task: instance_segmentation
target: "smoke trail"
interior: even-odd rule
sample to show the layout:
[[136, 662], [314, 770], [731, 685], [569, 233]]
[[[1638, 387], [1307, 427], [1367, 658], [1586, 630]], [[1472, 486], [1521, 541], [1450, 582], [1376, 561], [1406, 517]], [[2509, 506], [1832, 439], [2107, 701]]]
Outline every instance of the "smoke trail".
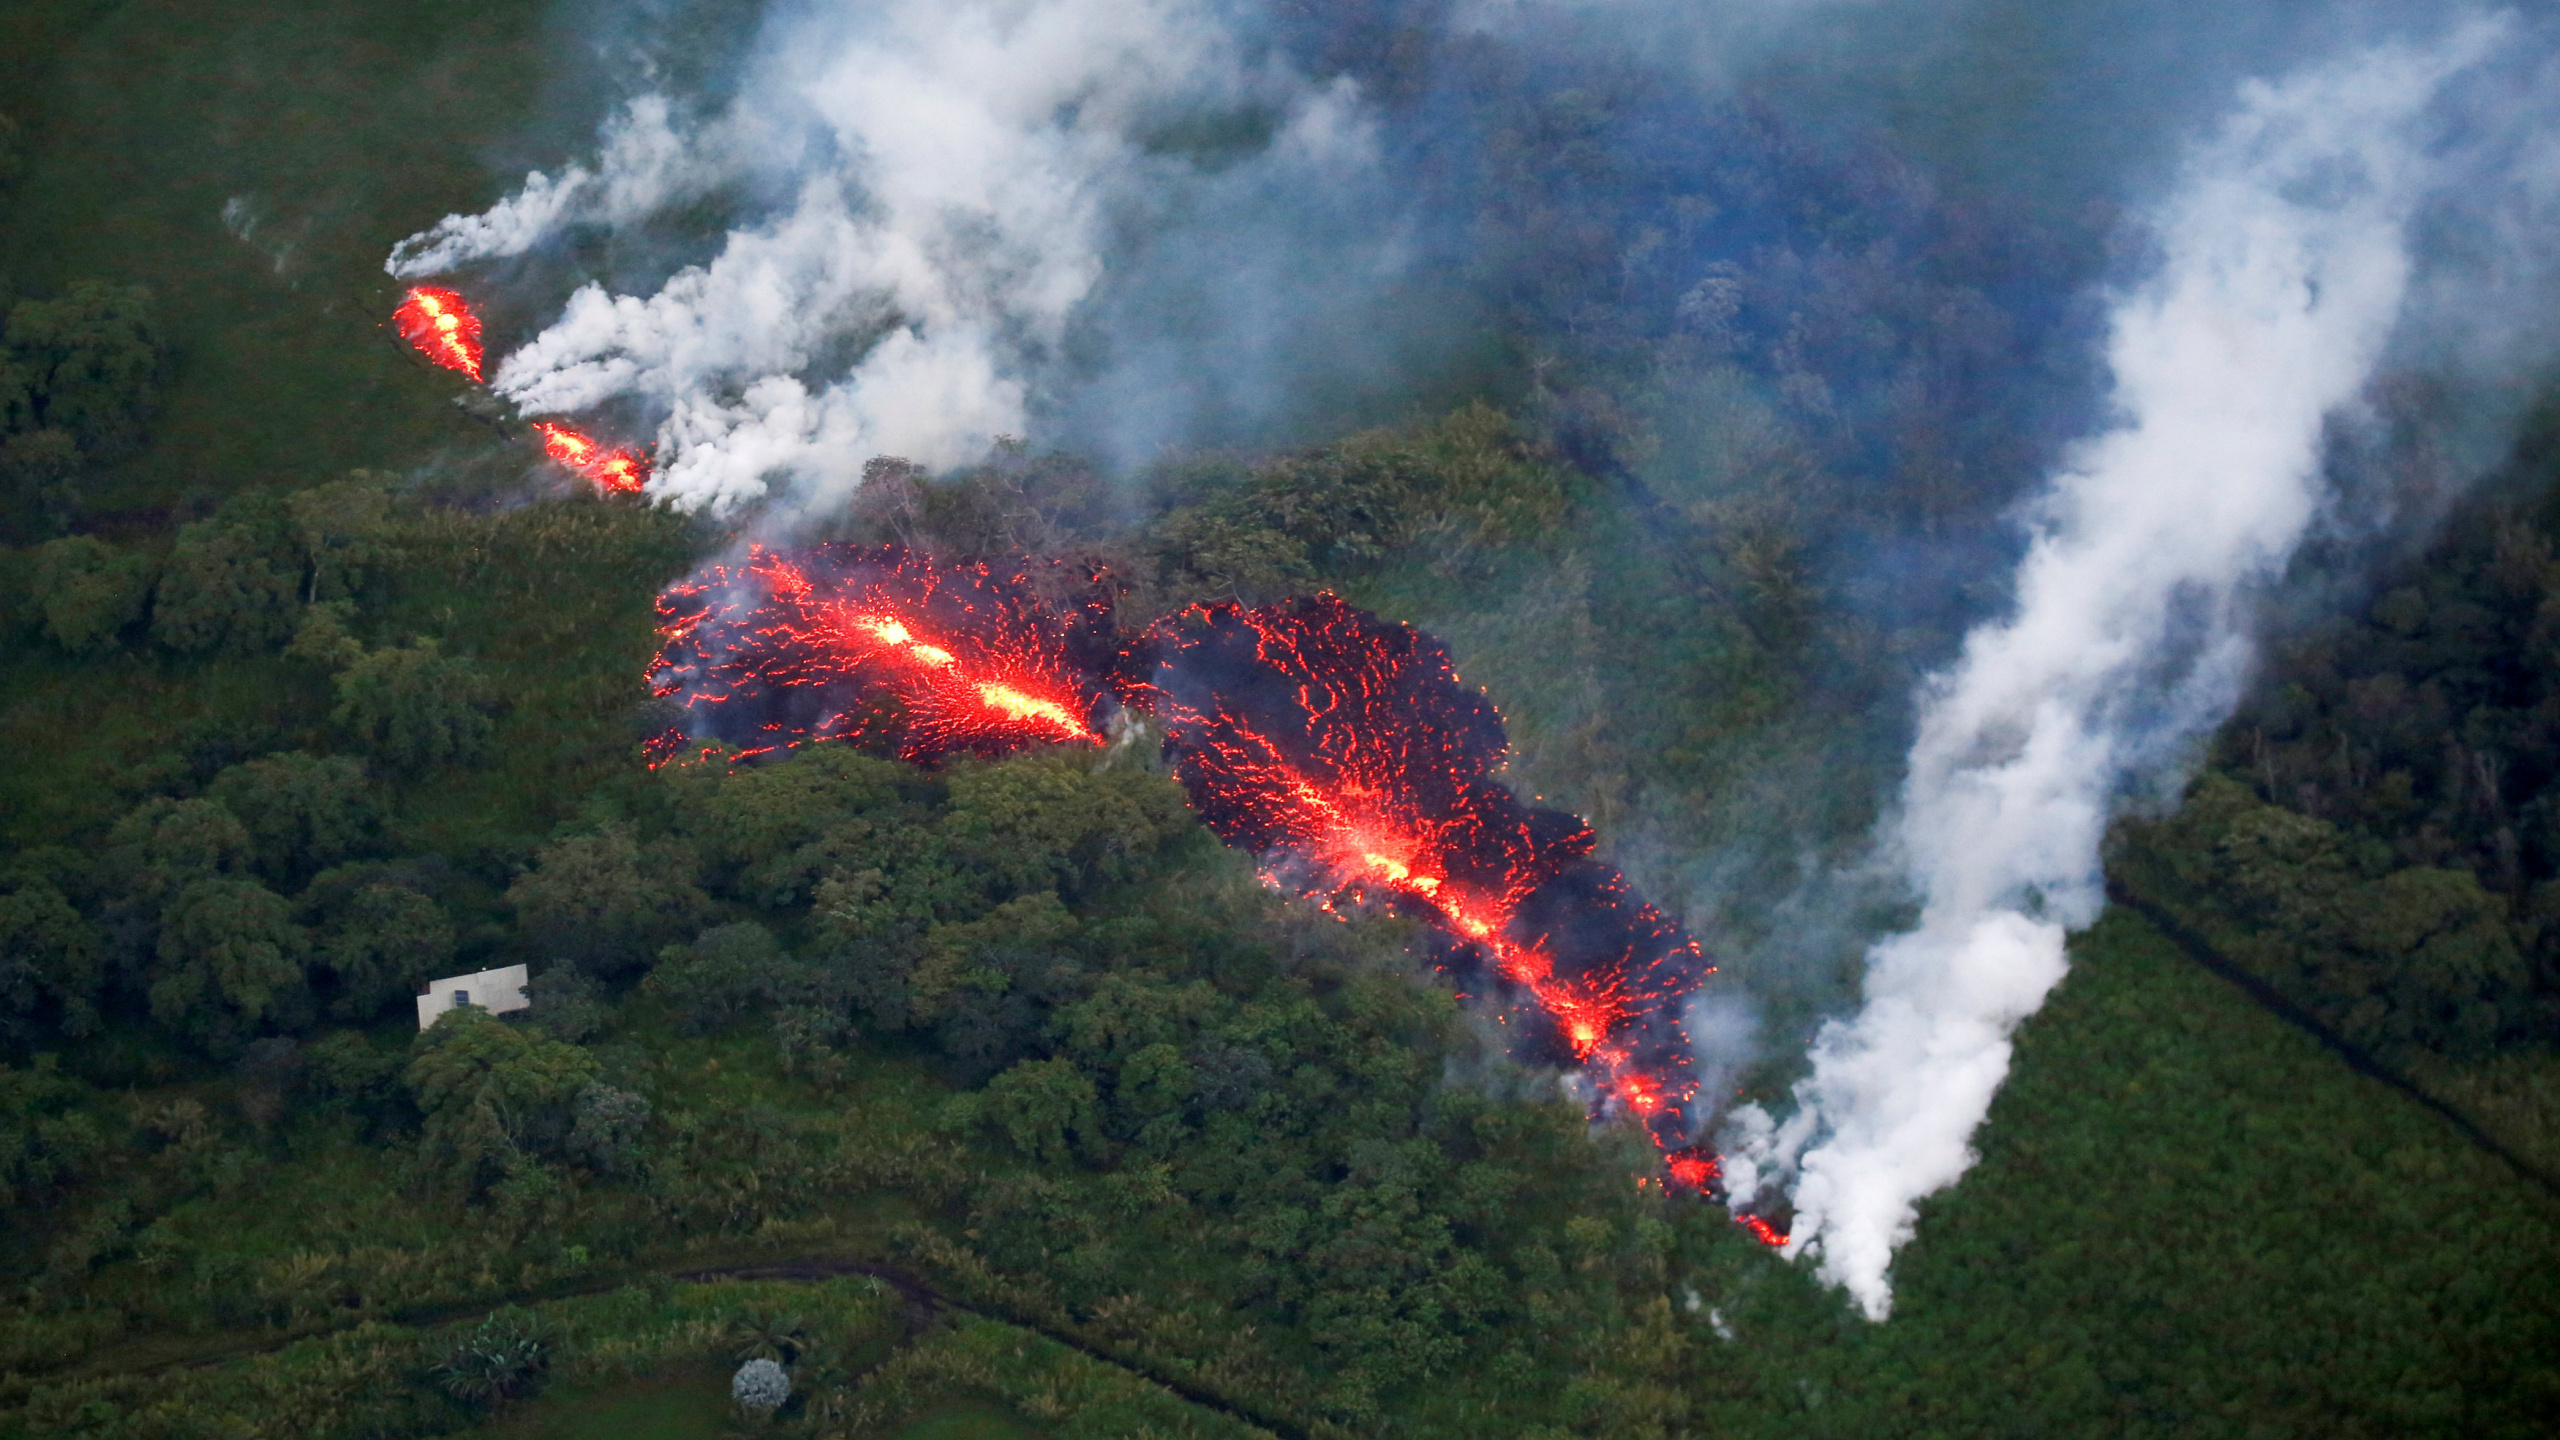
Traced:
[[2485, 56], [2504, 26], [2474, 21], [2431, 49], [2385, 46], [2277, 83], [2244, 86], [2238, 111], [2197, 155], [2157, 222], [2162, 264], [2153, 280], [2115, 305], [2108, 353], [2120, 426], [2083, 446], [2037, 507], [2009, 618], [1976, 628], [1955, 665], [1926, 688], [1901, 806], [1880, 842], [1922, 901], [1918, 927], [1870, 946], [1862, 1011], [1823, 1026], [1784, 1124], [1754, 1106], [1738, 1111], [1727, 1171], [1737, 1201], [1786, 1184], [1797, 1215], [1788, 1250], [1817, 1254], [1823, 1278], [1846, 1288], [1872, 1319], [1890, 1313], [1890, 1256], [1914, 1229], [1917, 1200], [1956, 1181], [1973, 1159], [1969, 1143], [2010, 1063], [2012, 1031], [2063, 978], [2065, 933], [2093, 922], [2104, 900], [2098, 849], [2113, 801], [2175, 771], [2191, 743], [2229, 713], [2252, 651], [2244, 623], [2249, 594], [2275, 577], [2322, 506], [2320, 449], [2325, 419], [2357, 396], [2396, 325], [2412, 267], [2406, 231], [2430, 180], [2420, 119], [2446, 79]]
[[851, 490], [867, 457], [893, 452], [935, 467], [976, 459], [999, 434], [1025, 432], [1037, 376], [1061, 363], [1071, 319], [1099, 282], [1118, 213], [1238, 166], [1329, 184], [1365, 163], [1369, 143], [1356, 86], [1313, 84], [1254, 56], [1208, 0], [985, 0], [955, 5], [902, 0], [886, 6], [793, 8], [777, 16], [735, 104], [703, 124], [683, 125], [664, 96], [641, 96], [606, 127], [599, 163], [539, 175], [483, 215], [452, 217], [396, 246], [386, 268], [405, 279], [532, 250], [581, 227], [652, 227], [672, 245], [686, 209], [710, 197], [779, 194], [770, 211], [730, 228], [715, 253], [642, 296], [586, 284], [545, 331], [503, 360], [491, 383], [529, 414], [560, 414], [627, 397], [661, 419], [656, 494], [686, 509], [733, 510], [781, 480], [799, 503], [821, 506]]

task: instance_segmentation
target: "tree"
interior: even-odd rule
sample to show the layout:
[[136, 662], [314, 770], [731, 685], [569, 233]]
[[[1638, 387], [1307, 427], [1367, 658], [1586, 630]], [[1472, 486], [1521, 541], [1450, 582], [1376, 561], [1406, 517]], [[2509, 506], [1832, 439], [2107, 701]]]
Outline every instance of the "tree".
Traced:
[[299, 568], [279, 552], [264, 526], [219, 517], [182, 526], [155, 595], [152, 636], [174, 650], [193, 653], [222, 649], [243, 653], [279, 646], [294, 635]]
[[316, 947], [316, 958], [333, 975], [337, 990], [329, 1005], [332, 1014], [347, 1020], [366, 1021], [397, 1002], [416, 995], [417, 987], [451, 965], [455, 947], [454, 931], [443, 907], [431, 897], [398, 883], [378, 881], [364, 885], [326, 908]]
[[786, 1365], [794, 1362], [807, 1342], [807, 1323], [805, 1317], [776, 1310], [757, 1310], [743, 1311], [730, 1321], [730, 1337], [737, 1345], [733, 1358], [743, 1362], [760, 1358]]
[[48, 542], [37, 553], [34, 572], [35, 590], [45, 617], [47, 635], [65, 650], [78, 656], [115, 647], [121, 631], [141, 617], [152, 579], [148, 559], [140, 552], [122, 552], [93, 536], [68, 536]]
[[672, 784], [703, 787], [682, 800], [688, 831], [703, 846], [720, 888], [747, 902], [768, 907], [785, 907], [807, 899], [817, 878], [831, 870], [877, 862], [877, 853], [895, 844], [890, 817], [915, 774], [909, 767], [866, 755], [840, 744], [805, 746], [786, 759], [700, 780], [682, 771], [670, 776]]
[[594, 1057], [576, 1046], [547, 1039], [537, 1030], [517, 1029], [476, 1008], [450, 1011], [418, 1039], [405, 1079], [425, 1119], [422, 1152], [445, 1171], [466, 1199], [542, 1155], [560, 1153], [574, 1129], [573, 1104], [596, 1078], [599, 1067]]
[[638, 1154], [652, 1108], [646, 1097], [599, 1082], [582, 1089], [575, 1103], [573, 1124], [567, 1143], [569, 1154], [600, 1173], [611, 1174], [630, 1168]]
[[0, 485], [37, 513], [46, 532], [58, 534], [68, 528], [78, 504], [80, 459], [77, 442], [69, 430], [50, 427], [26, 431], [0, 439]]
[[43, 1054], [28, 1069], [0, 1065], [0, 1205], [27, 1214], [77, 1177], [106, 1145], [104, 1131], [88, 1102], [93, 1096], [87, 1085], [58, 1073], [54, 1057]]
[[346, 757], [321, 757], [298, 751], [258, 758], [224, 770], [208, 785], [205, 796], [238, 817], [251, 838], [255, 866], [270, 879], [281, 884], [337, 863], [366, 846], [379, 819], [360, 763]]
[[157, 949], [158, 964], [148, 987], [151, 1012], [159, 1022], [216, 1050], [227, 1050], [264, 1024], [303, 1019], [292, 1011], [303, 986], [308, 937], [292, 920], [290, 902], [253, 880], [228, 876], [195, 880], [180, 891], [163, 913]]
[[363, 584], [365, 571], [385, 558], [391, 514], [390, 475], [359, 469], [344, 479], [294, 493], [285, 500], [307, 570], [305, 600], [313, 603], [347, 597]]
[[70, 432], [84, 452], [120, 453], [139, 446], [143, 420], [154, 403], [163, 347], [148, 289], [82, 281], [57, 300], [21, 300], [10, 312], [5, 338], [15, 364], [26, 374], [38, 426]]
[[392, 768], [414, 773], [442, 764], [469, 763], [484, 755], [493, 727], [483, 708], [486, 686], [477, 667], [465, 657], [444, 655], [433, 639], [422, 639], [409, 646], [380, 648], [353, 659], [334, 679], [339, 702], [331, 718], [371, 755]]
[[749, 1008], [802, 997], [815, 986], [815, 971], [791, 959], [765, 926], [748, 920], [705, 930], [692, 944], [666, 947], [641, 988], [675, 1006], [688, 1030], [698, 1033], [724, 1027]]
[[245, 865], [252, 847], [246, 829], [228, 810], [207, 800], [157, 797], [144, 802], [118, 822], [108, 835], [108, 867], [122, 879], [130, 896], [156, 911], [193, 881], [236, 871]]
[[951, 808], [943, 824], [953, 853], [985, 875], [999, 895], [1063, 886], [1071, 893], [1103, 881], [1129, 878], [1170, 839], [1194, 823], [1178, 789], [1167, 777], [1133, 767], [1096, 768], [1089, 754], [1059, 749], [1014, 757], [997, 764], [954, 768], [950, 778]]
[[697, 924], [710, 903], [690, 878], [689, 857], [678, 847], [660, 844], [643, 849], [618, 825], [593, 834], [566, 837], [538, 851], [533, 869], [516, 878], [506, 895], [528, 937], [547, 954], [608, 975], [633, 968]]
[[32, 877], [0, 892], [0, 1041], [21, 1045], [33, 1036], [45, 1008], [50, 1004], [57, 1024], [67, 1035], [82, 1036], [96, 1028], [96, 1003], [104, 980], [97, 936], [55, 885]]
[[1023, 1061], [995, 1077], [984, 1089], [988, 1111], [1019, 1149], [1049, 1164], [1068, 1158], [1072, 1140], [1093, 1133], [1097, 1092], [1092, 1080], [1067, 1059]]

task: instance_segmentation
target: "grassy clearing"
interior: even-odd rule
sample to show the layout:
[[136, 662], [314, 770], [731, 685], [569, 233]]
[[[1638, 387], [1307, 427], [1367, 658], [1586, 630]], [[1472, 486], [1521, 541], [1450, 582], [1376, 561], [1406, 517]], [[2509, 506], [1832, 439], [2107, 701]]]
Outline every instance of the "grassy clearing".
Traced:
[[392, 242], [449, 212], [493, 199], [487, 163], [504, 138], [519, 132], [545, 76], [544, 6], [521, 0], [456, 9], [380, 2], [317, 6], [286, 1], [26, 0], [0, 20], [0, 49], [14, 84], [0, 103], [31, 130], [30, 173], [0, 207], [0, 277], [21, 293], [48, 293], [85, 277], [151, 285], [176, 354], [149, 449], [90, 481], [89, 506], [102, 513], [167, 507], [192, 492], [224, 493], [252, 480], [312, 480], [355, 466], [403, 466], [485, 452], [494, 440], [448, 405], [460, 382], [403, 355], [383, 326], [397, 289], [380, 265]]
[[730, 1418], [727, 1367], [714, 1361], [683, 1366], [618, 1384], [552, 1392], [476, 1432], [493, 1440], [716, 1440]]

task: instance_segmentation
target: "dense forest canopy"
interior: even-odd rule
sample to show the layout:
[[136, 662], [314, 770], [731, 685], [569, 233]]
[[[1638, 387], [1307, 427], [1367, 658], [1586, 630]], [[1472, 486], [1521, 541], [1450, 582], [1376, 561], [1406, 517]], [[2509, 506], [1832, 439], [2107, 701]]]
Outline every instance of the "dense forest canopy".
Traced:
[[[550, 74], [558, 15], [528, 4], [430, 22], [404, 11], [37, 1], [0, 24], [0, 816], [0, 1436], [574, 1434], [579, 1421], [870, 1435], [1672, 1436], [1722, 1434], [2541, 1435], [2560, 1410], [2560, 486], [2551, 410], [2458, 498], [2417, 444], [2355, 456], [2426, 530], [2308, 549], [2266, 603], [2270, 651], [2185, 789], [2113, 827], [2107, 878], [2124, 902], [2073, 941], [2073, 974], [2026, 1027], [1967, 1179], [1927, 1201], [1879, 1326], [1662, 1170], [1636, 1126], [1606, 1125], [1452, 992], [1412, 920], [1297, 904], [1205, 830], [1152, 744], [1041, 747], [917, 766], [876, 745], [820, 744], [742, 764], [720, 745], [648, 748], [681, 718], [648, 691], [660, 592], [781, 512], [709, 515], [597, 492], [544, 464], [508, 414], [397, 345], [380, 257], [397, 237], [489, 199], [482, 162], [586, 103]], [[794, 518], [793, 539], [899, 544], [946, 561], [1067, 560], [1133, 625], [1196, 603], [1330, 592], [1436, 635], [1509, 727], [1511, 787], [1590, 821], [1609, 856], [1725, 965], [1701, 996], [1735, 1031], [1702, 1065], [1737, 1099], [1782, 1096], [1816, 1024], [1855, 1001], [1864, 941], [1909, 920], [1905, 896], [1856, 863], [1897, 782], [1912, 689], [2004, 602], [2013, 505], [2092, 420], [2093, 329], [2111, 217], [1967, 181], [1958, 137], [1831, 133], [1784, 100], [1692, 92], [1563, 48], [1542, 59], [1381, 6], [1296, 6], [1271, 43], [1376, 95], [1422, 163], [1465, 323], [1498, 338], [1394, 392], [1145, 458], [1015, 439], [956, 467], [874, 456], [845, 504]], [[415, 1022], [424, 981], [524, 963], [529, 1007]], [[1211, 170], [1272, 137], [1244, 123], [1158, 137]], [[2383, 408], [2421, 439], [2441, 413], [2414, 382]], [[492, 337], [533, 333], [533, 301], [501, 299]], [[596, 241], [595, 269], [665, 267]]]

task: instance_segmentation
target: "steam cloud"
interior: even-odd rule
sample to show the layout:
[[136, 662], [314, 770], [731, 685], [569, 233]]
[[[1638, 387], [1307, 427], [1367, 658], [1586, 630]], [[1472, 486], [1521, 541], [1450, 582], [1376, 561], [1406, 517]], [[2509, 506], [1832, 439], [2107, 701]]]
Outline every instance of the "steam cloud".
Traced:
[[2037, 505], [2010, 616], [1972, 631], [1957, 662], [1927, 686], [1900, 807], [1879, 843], [1921, 899], [1918, 927], [1870, 946], [1862, 1010], [1822, 1027], [1783, 1123], [1755, 1105], [1736, 1112], [1726, 1166], [1737, 1200], [1785, 1187], [1796, 1211], [1788, 1253], [1807, 1253], [1876, 1320], [1890, 1313], [1889, 1260], [1913, 1232], [1918, 1200], [1955, 1182], [1974, 1159], [1969, 1144], [2011, 1062], [2011, 1034], [2065, 975], [2065, 933], [2092, 923], [2104, 902], [2098, 849], [2114, 801], [2175, 772], [2194, 741], [2230, 712], [2253, 653], [2246, 625], [2251, 595], [2276, 577], [2321, 510], [2323, 426], [2357, 397], [2393, 335], [2411, 279], [2410, 221], [2439, 176], [2427, 157], [2428, 108], [2449, 79], [2484, 58], [2506, 27], [2478, 20], [2429, 49], [2390, 45], [2274, 83], [2244, 86], [2238, 110], [2196, 155], [2156, 223], [2163, 263], [2152, 280], [2114, 305], [2108, 351], [2118, 427], [2084, 444]]
[[1099, 284], [1116, 211], [1152, 202], [1221, 166], [1183, 153], [1185, 126], [1271, 130], [1243, 163], [1275, 183], [1358, 170], [1370, 141], [1355, 86], [1317, 86], [1250, 58], [1207, 0], [986, 0], [955, 5], [905, 0], [872, 10], [818, 9], [777, 21], [736, 103], [709, 121], [688, 125], [667, 96], [637, 97], [605, 127], [598, 163], [535, 175], [485, 214], [451, 217], [396, 246], [386, 268], [406, 279], [530, 251], [580, 227], [638, 226], [713, 196], [781, 192], [770, 212], [730, 230], [711, 259], [681, 269], [648, 296], [586, 284], [545, 331], [504, 359], [491, 383], [528, 414], [566, 413], [629, 397], [661, 420], [654, 494], [688, 510], [732, 511], [780, 482], [798, 504], [820, 508], [851, 491], [868, 456], [892, 452], [938, 468], [978, 458], [1000, 434], [1025, 432], [1038, 377], [1058, 367], [1072, 316]]

